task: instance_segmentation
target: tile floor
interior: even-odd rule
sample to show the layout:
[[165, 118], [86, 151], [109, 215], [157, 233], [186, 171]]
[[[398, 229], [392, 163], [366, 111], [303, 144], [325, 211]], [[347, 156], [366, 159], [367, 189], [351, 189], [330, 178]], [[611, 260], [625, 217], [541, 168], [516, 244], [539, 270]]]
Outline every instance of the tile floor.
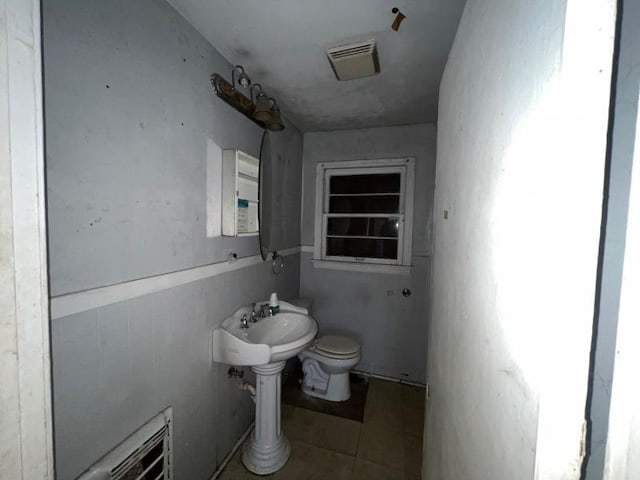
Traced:
[[264, 478], [282, 480], [419, 480], [422, 460], [422, 437], [424, 418], [425, 389], [370, 378], [363, 423], [288, 405], [282, 406], [282, 429], [291, 442], [291, 457], [283, 469], [271, 475], [259, 476], [251, 474], [242, 465], [239, 451], [231, 460], [219, 478], [223, 480], [240, 480]]

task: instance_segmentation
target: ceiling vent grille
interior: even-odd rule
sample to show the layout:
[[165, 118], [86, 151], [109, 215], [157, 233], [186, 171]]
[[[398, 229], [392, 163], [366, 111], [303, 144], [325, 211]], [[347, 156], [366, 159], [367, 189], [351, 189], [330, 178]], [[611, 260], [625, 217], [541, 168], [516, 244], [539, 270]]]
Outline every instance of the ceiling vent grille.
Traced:
[[373, 75], [380, 71], [376, 45], [374, 39], [369, 41], [334, 47], [327, 49], [326, 53], [337, 79], [343, 81], [356, 79]]
[[172, 439], [172, 408], [170, 407], [148, 422], [86, 471], [78, 480], [173, 480]]

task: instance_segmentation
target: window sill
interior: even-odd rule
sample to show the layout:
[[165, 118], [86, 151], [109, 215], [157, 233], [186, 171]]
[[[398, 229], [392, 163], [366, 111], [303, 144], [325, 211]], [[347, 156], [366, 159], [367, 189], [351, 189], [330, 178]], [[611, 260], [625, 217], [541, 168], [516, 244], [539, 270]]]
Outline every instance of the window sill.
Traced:
[[360, 263], [324, 260], [318, 259], [311, 259], [315, 269], [316, 268], [364, 272], [373, 273], [400, 274], [409, 275], [413, 267], [412, 265], [390, 265], [367, 263]]

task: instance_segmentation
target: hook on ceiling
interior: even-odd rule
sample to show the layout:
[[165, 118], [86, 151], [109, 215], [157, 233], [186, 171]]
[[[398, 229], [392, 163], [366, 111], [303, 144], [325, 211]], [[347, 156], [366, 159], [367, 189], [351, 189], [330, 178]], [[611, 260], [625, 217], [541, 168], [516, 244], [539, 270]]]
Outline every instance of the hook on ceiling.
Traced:
[[398, 31], [401, 23], [406, 17], [397, 7], [392, 8], [392, 13], [396, 15], [391, 27], [394, 31]]

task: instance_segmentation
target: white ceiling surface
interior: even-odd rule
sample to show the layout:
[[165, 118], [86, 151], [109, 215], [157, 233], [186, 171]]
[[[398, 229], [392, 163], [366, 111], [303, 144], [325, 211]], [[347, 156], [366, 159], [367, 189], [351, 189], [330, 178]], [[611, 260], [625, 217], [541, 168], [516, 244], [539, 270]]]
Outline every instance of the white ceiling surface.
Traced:
[[[261, 83], [266, 91], [277, 98], [283, 112], [303, 131], [327, 130], [429, 122], [436, 121], [439, 83], [464, 5], [465, 0], [403, 0], [392, 2], [380, 0], [315, 0], [271, 0], [267, 2], [243, 0], [168, 0], [171, 4], [231, 62], [245, 67], [253, 82]], [[377, 42], [381, 72], [375, 76], [344, 82], [337, 81], [325, 54], [325, 48], [371, 38]], [[407, 16], [397, 33], [390, 29], [394, 16], [391, 11], [395, 5]], [[229, 80], [231, 72], [217, 72]]]

